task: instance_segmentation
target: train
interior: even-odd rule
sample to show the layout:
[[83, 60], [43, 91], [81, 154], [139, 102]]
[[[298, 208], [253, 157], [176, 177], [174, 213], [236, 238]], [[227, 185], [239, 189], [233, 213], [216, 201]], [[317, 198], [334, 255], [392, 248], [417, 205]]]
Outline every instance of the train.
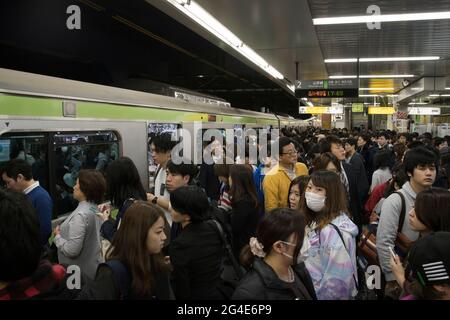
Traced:
[[35, 179], [48, 190], [55, 203], [55, 218], [74, 207], [69, 202], [72, 187], [74, 183], [74, 175], [82, 166], [102, 170], [109, 160], [124, 156], [130, 157], [136, 165], [144, 186], [150, 188], [152, 174], [155, 168], [148, 145], [149, 137], [158, 132], [173, 131], [181, 128], [190, 131], [192, 137], [196, 137], [199, 123], [202, 129], [240, 129], [282, 128], [288, 126], [307, 127], [309, 122], [279, 115], [238, 109], [220, 101], [213, 103], [207, 99], [188, 100], [185, 94], [176, 94], [177, 97], [172, 97], [30, 73], [0, 68], [0, 165], [14, 158], [26, 159], [32, 166]]

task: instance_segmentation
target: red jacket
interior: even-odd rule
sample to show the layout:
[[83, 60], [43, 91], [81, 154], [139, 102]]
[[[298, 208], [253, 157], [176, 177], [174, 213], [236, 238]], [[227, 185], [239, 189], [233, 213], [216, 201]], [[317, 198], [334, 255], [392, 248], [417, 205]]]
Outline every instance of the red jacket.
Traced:
[[369, 216], [376, 206], [380, 200], [381, 199], [383, 198], [385, 191], [391, 182], [389, 181], [386, 182], [378, 185], [374, 188], [367, 201], [364, 207], [365, 215]]

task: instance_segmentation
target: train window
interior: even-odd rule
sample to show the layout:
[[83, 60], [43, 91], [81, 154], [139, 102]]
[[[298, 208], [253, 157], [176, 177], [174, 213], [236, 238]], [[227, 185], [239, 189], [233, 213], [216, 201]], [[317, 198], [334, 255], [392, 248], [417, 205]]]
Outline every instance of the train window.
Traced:
[[47, 134], [8, 133], [0, 136], [0, 166], [2, 166], [11, 160], [16, 159], [26, 160], [31, 166], [34, 179], [44, 188], [49, 192], [48, 160]]
[[114, 132], [106, 131], [108, 132], [96, 132], [56, 133], [54, 136], [54, 143], [53, 150], [55, 159], [54, 165], [56, 192], [56, 197], [58, 213], [64, 213], [72, 211], [77, 205], [76, 200], [73, 199], [73, 187], [76, 183], [80, 169], [94, 169], [105, 173], [109, 163], [119, 158], [120, 155], [118, 137]]
[[181, 128], [181, 124], [171, 123], [148, 123], [148, 159], [149, 181], [149, 187], [151, 190], [154, 186], [154, 176], [156, 172], [157, 166], [153, 159], [151, 150], [150, 145], [152, 138], [158, 135], [166, 132], [170, 133], [174, 135], [174, 139], [178, 140], [181, 135], [179, 131]]

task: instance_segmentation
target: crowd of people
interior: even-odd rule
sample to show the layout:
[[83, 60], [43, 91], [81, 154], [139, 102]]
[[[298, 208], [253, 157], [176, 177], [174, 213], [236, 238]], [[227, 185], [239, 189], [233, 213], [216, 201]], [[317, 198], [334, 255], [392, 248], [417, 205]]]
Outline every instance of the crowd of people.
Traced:
[[[78, 206], [63, 222], [52, 230], [52, 199], [33, 177], [31, 165], [22, 159], [11, 160], [1, 171], [6, 188], [0, 191], [0, 300], [21, 299], [97, 299], [218, 300], [225, 299], [248, 300], [349, 300], [370, 298], [364, 273], [371, 263], [380, 266], [380, 287], [374, 289], [372, 297], [379, 299], [450, 299], [450, 193], [450, 137], [439, 138], [427, 133], [423, 135], [385, 131], [374, 132], [289, 128], [285, 128], [264, 161], [255, 163], [247, 156], [234, 164], [226, 164], [226, 148], [213, 150], [214, 164], [195, 165], [185, 161], [180, 164], [171, 160], [171, 152], [175, 145], [168, 133], [155, 135], [148, 146], [157, 165], [153, 190], [146, 190], [133, 160], [125, 156], [114, 160], [103, 170], [80, 170], [72, 190]], [[80, 286], [73, 288], [67, 285], [71, 265], [80, 269]], [[375, 249], [368, 254], [369, 238]]]

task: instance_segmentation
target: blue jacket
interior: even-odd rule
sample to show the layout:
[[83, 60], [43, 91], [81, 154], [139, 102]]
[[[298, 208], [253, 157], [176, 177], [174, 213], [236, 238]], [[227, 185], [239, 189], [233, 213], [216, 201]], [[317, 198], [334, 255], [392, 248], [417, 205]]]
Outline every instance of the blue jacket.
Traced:
[[51, 221], [52, 217], [53, 203], [51, 198], [46, 190], [40, 186], [37, 186], [26, 195], [31, 202], [36, 211], [40, 223], [41, 241], [41, 245], [46, 245], [51, 234], [52, 230]]

